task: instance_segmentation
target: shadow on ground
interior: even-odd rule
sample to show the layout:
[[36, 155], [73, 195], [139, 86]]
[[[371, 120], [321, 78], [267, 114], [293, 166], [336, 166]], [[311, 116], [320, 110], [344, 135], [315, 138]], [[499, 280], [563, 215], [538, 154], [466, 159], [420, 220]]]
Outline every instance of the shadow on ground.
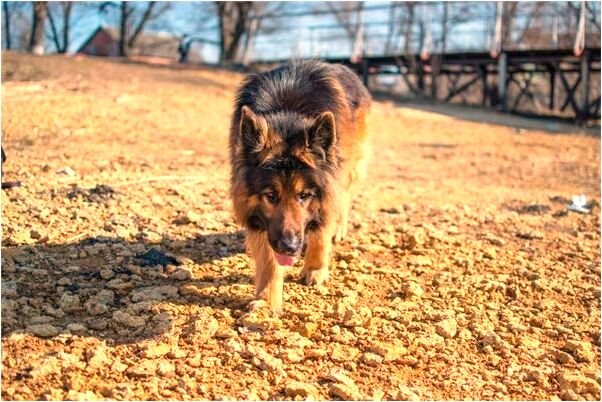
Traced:
[[[78, 333], [67, 327], [76, 328], [78, 323], [82, 334], [108, 340], [116, 344], [132, 343], [159, 335], [169, 330], [173, 325], [154, 325], [153, 321], [160, 312], [159, 303], [172, 303], [232, 310], [234, 316], [240, 316], [252, 299], [252, 278], [249, 274], [237, 271], [237, 265], [227, 260], [244, 252], [244, 234], [240, 232], [208, 234], [185, 240], [163, 239], [159, 242], [129, 241], [120, 238], [98, 237], [88, 238], [72, 244], [43, 244], [3, 247], [2, 310], [2, 338], [17, 332], [38, 335], [40, 325], [49, 324], [61, 333]], [[118, 311], [125, 312], [134, 317], [146, 317], [145, 325], [128, 324]], [[203, 272], [200, 277], [190, 278], [185, 277], [192, 267]], [[239, 269], [246, 268], [247, 261], [241, 257]]]
[[397, 106], [440, 114], [464, 120], [512, 127], [518, 129], [538, 130], [556, 134], [571, 134], [580, 133], [595, 137], [600, 137], [601, 124], [595, 124], [589, 127], [582, 127], [577, 125], [573, 119], [560, 117], [538, 115], [525, 113], [519, 114], [502, 113], [495, 110], [476, 106], [453, 104], [434, 103], [427, 100], [405, 99], [386, 92], [377, 92], [373, 94], [374, 99], [382, 101], [392, 101]]

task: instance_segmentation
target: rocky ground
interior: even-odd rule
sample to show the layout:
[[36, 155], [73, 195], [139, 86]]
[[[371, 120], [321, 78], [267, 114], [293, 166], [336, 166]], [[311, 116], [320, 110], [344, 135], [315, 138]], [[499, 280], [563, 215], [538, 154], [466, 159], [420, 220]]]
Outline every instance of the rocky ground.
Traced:
[[[353, 204], [351, 236], [333, 249], [331, 281], [324, 287], [306, 287], [299, 283], [297, 266], [286, 277], [284, 313], [276, 318], [263, 309], [247, 310], [253, 291], [251, 262], [244, 252], [243, 234], [233, 223], [228, 196], [227, 130], [238, 74], [210, 69], [179, 69], [126, 64], [99, 60], [2, 54], [2, 143], [8, 156], [2, 180], [21, 180], [24, 186], [2, 192], [2, 399], [373, 399], [377, 400], [462, 399], [600, 399], [600, 139], [580, 134], [556, 135], [466, 121], [376, 101], [369, 119], [373, 150], [368, 176]], [[592, 210], [591, 214], [568, 212], [566, 206], [573, 194], [587, 194]]]

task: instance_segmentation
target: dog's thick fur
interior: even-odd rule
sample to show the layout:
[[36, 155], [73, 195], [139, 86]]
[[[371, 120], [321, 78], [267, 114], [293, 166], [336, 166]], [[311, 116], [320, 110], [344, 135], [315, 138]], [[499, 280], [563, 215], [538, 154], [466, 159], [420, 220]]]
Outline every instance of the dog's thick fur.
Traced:
[[288, 63], [266, 73], [250, 75], [238, 92], [230, 132], [230, 153], [232, 166], [231, 193], [236, 221], [247, 229], [246, 243], [248, 251], [256, 261], [255, 282], [257, 299], [265, 299], [274, 310], [280, 310], [282, 302], [283, 271], [278, 258], [290, 258], [282, 255], [297, 255], [305, 244], [306, 249], [301, 277], [306, 284], [320, 284], [328, 278], [328, 265], [332, 239], [341, 240], [346, 234], [352, 184], [363, 176], [366, 151], [365, 117], [370, 105], [370, 95], [356, 75], [347, 67], [315, 61]]

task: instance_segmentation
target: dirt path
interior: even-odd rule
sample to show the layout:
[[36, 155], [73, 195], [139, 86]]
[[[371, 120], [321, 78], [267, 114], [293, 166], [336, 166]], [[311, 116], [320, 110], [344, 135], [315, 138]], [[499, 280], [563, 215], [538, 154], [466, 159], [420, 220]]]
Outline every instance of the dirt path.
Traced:
[[[260, 310], [248, 314], [246, 307], [252, 296], [252, 269], [243, 249], [243, 234], [233, 225], [228, 197], [227, 132], [234, 91], [240, 75], [212, 70], [179, 70], [86, 59], [42, 58], [4, 54], [2, 69], [2, 142], [9, 159], [4, 166], [4, 180], [23, 180], [24, 187], [2, 192], [2, 399], [418, 399], [600, 399], [600, 139], [579, 135], [555, 135], [467, 121], [376, 101], [369, 121], [374, 153], [366, 180], [353, 205], [351, 236], [336, 248], [332, 260], [332, 279], [325, 288], [310, 288], [298, 284], [298, 268], [289, 271], [285, 286], [285, 313], [277, 319]], [[567, 198], [582, 193], [595, 202], [591, 215], [566, 212]]]

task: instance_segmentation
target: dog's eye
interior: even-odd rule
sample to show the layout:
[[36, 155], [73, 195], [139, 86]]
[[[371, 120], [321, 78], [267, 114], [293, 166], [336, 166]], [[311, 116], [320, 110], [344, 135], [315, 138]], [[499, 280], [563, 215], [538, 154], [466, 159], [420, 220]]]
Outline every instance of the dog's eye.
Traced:
[[301, 193], [298, 195], [298, 199], [302, 202], [303, 202], [311, 198], [312, 194], [307, 192], [303, 192], [305, 193]]
[[278, 202], [278, 197], [275, 192], [271, 192], [263, 194], [270, 203], [275, 204]]

